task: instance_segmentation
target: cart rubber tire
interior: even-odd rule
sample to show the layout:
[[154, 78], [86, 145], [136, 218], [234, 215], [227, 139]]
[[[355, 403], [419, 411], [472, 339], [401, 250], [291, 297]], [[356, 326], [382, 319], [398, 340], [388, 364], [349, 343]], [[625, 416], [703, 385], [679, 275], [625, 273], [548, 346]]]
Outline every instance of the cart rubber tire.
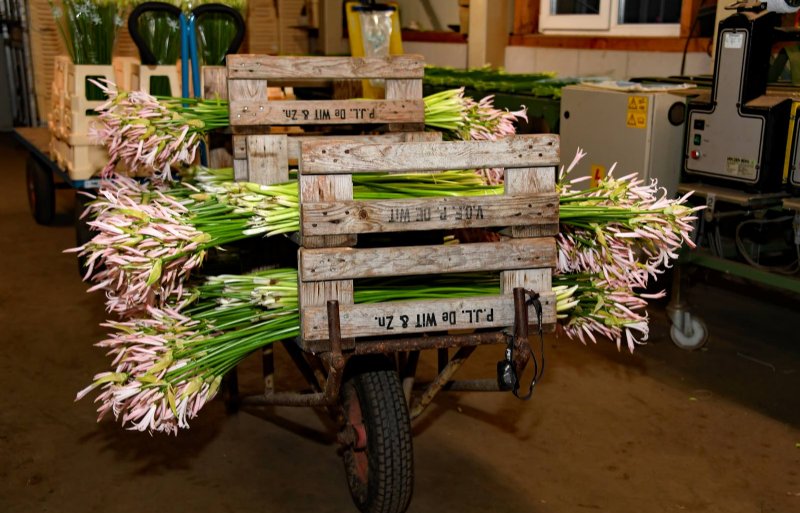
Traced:
[[55, 188], [53, 175], [51, 171], [40, 164], [34, 156], [29, 156], [26, 162], [26, 184], [29, 207], [34, 218], [37, 223], [43, 225], [50, 225], [53, 221], [55, 213]]
[[397, 373], [386, 360], [367, 359], [368, 365], [363, 365], [346, 380], [342, 389], [342, 399], [345, 422], [351, 424], [361, 424], [367, 438], [364, 449], [358, 449], [352, 444], [344, 449], [343, 458], [351, 495], [357, 507], [364, 513], [404, 513], [408, 507], [413, 489], [413, 452], [410, 420], [401, 384]]
[[671, 339], [675, 345], [682, 349], [690, 351], [701, 349], [706, 344], [708, 337], [708, 329], [703, 321], [696, 317], [691, 317], [690, 322], [691, 332], [687, 334], [682, 331], [675, 324], [671, 325], [670, 334]]
[[[90, 241], [95, 234], [90, 228], [88, 224], [88, 218], [80, 218], [91, 199], [76, 191], [74, 214], [75, 236], [76, 246], [81, 246]], [[87, 257], [78, 255], [77, 259], [78, 263], [78, 270], [81, 277], [85, 274]]]

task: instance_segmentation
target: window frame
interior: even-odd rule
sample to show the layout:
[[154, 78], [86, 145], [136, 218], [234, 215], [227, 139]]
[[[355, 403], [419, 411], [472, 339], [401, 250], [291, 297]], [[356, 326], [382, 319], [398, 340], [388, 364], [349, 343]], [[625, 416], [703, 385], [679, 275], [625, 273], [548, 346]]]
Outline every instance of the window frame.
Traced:
[[682, 34], [683, 28], [681, 23], [684, 18], [683, 10], [692, 7], [693, 2], [682, 1], [682, 17], [678, 23], [648, 24], [620, 23], [619, 16], [620, 0], [600, 0], [600, 12], [596, 15], [564, 15], [550, 14], [550, 6], [553, 0], [539, 0], [539, 30], [542, 34], [565, 35], [596, 35], [613, 37], [617, 36], [668, 37], [677, 37]]

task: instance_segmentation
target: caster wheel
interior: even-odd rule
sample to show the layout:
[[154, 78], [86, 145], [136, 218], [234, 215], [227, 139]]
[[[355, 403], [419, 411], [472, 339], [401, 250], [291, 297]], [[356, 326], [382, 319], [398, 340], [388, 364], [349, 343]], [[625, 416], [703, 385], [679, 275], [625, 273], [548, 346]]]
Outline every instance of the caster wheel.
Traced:
[[695, 317], [691, 317], [684, 325], [683, 331], [675, 324], [671, 325], [670, 336], [674, 344], [682, 349], [689, 350], [698, 350], [706, 344], [708, 336], [708, 331], [706, 325], [699, 319]]
[[360, 372], [355, 372], [344, 383], [342, 389], [342, 402], [345, 427], [340, 436], [340, 442], [344, 445], [343, 458], [351, 495], [358, 509], [364, 513], [404, 513], [408, 507], [413, 489], [413, 454], [410, 421], [402, 387], [397, 373], [385, 359], [366, 359]]
[[36, 222], [42, 225], [50, 225], [53, 221], [55, 213], [55, 188], [53, 176], [51, 171], [43, 166], [33, 157], [29, 156], [26, 162], [26, 184], [28, 201], [30, 210]]

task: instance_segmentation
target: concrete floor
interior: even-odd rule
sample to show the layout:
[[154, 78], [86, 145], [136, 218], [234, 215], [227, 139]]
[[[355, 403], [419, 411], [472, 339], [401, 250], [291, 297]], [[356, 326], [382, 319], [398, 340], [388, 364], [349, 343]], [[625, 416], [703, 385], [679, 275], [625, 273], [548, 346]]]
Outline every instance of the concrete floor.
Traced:
[[[442, 394], [415, 426], [416, 485], [410, 512], [454, 512], [553, 513], [599, 510], [617, 512], [800, 512], [800, 316], [797, 299], [737, 286], [699, 283], [688, 294], [712, 331], [707, 350], [688, 354], [668, 343], [662, 309], [654, 308], [653, 341], [633, 354], [619, 353], [610, 343], [587, 347], [565, 339], [549, 338], [546, 344], [547, 371], [531, 402], [520, 402], [508, 394]], [[55, 227], [36, 226], [28, 212], [24, 191], [24, 152], [6, 136], [0, 138], [0, 187], [5, 192], [0, 207], [0, 469], [0, 512], [140, 512], [144, 511], [319, 512], [353, 512], [339, 457], [326, 423], [313, 410], [282, 408], [227, 416], [220, 400], [210, 404], [188, 430], [176, 438], [127, 432], [111, 422], [95, 423], [91, 402], [73, 403], [74, 394], [108, 363], [93, 343], [102, 337], [103, 298], [88, 294], [77, 276], [74, 256], [60, 253], [73, 244], [70, 191], [58, 194], [59, 216]], [[462, 375], [489, 377], [499, 356], [497, 347], [480, 351]], [[257, 366], [249, 364], [243, 373], [245, 384], [258, 381]], [[289, 366], [279, 355], [279, 371]]]

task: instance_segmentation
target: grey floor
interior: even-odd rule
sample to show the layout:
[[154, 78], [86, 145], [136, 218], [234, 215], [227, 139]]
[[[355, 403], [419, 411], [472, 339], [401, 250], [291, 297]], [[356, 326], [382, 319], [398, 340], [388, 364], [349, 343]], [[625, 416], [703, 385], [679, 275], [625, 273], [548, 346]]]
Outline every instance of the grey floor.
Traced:
[[[700, 274], [695, 272], [688, 297], [711, 329], [707, 350], [687, 354], [668, 342], [663, 309], [653, 308], [653, 341], [633, 354], [619, 353], [609, 342], [587, 347], [560, 337], [546, 340], [547, 371], [531, 402], [521, 402], [506, 394], [451, 394], [440, 396], [414, 427], [416, 480], [411, 512], [480, 512], [531, 513], [588, 511], [637, 512], [800, 512], [800, 313], [797, 299]], [[98, 324], [105, 318], [101, 296], [88, 294], [77, 276], [74, 257], [60, 252], [74, 243], [71, 218], [72, 192], [59, 192], [57, 225], [37, 226], [29, 215], [24, 192], [24, 151], [5, 135], [0, 140], [0, 346], [0, 506], [1, 512], [141, 512], [145, 511], [318, 512], [354, 512], [328, 423], [314, 410], [282, 408], [226, 415], [221, 401], [212, 402], [188, 430], [175, 437], [128, 432], [111, 422], [96, 423], [90, 401], [73, 402], [74, 395], [107, 363], [101, 351], [91, 346], [104, 335]], [[489, 377], [499, 356], [497, 348], [485, 348], [464, 369], [464, 377]], [[245, 387], [258, 382], [256, 362], [247, 362], [242, 373]], [[279, 355], [279, 372], [289, 364]]]

